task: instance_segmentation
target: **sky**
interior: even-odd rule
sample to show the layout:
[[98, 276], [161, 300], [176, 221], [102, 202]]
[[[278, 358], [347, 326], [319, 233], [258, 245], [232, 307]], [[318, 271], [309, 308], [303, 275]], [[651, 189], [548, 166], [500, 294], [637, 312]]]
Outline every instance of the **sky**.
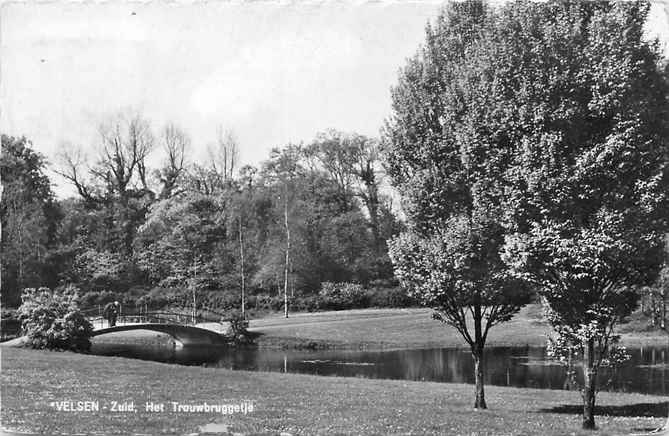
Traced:
[[[396, 83], [399, 69], [423, 42], [425, 24], [436, 16], [443, 2], [428, 0], [402, 1], [206, 1], [99, 2], [56, 1], [3, 3], [0, 10], [0, 128], [3, 133], [30, 138], [34, 148], [54, 163], [58, 150], [67, 142], [91, 151], [99, 145], [97, 126], [107, 117], [122, 111], [140, 111], [156, 132], [168, 122], [174, 122], [188, 132], [193, 142], [191, 159], [205, 161], [207, 145], [214, 141], [219, 126], [233, 131], [239, 142], [242, 163], [257, 164], [268, 157], [270, 148], [313, 139], [318, 132], [330, 128], [377, 137], [384, 120], [390, 113], [390, 88]], [[647, 31], [667, 45], [669, 34], [668, 5], [656, 2], [652, 9]], [[58, 196], [73, 194], [73, 189], [51, 172]], [[158, 150], [151, 159], [159, 160]]]

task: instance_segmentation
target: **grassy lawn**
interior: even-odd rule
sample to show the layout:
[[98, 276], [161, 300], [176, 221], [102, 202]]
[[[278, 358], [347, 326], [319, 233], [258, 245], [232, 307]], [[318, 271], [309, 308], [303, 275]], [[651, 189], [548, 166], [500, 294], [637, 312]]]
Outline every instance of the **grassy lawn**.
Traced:
[[[579, 396], [577, 392], [487, 387], [488, 411], [472, 410], [473, 385], [326, 377], [273, 373], [258, 373], [199, 367], [188, 367], [128, 359], [30, 350], [1, 347], [2, 424], [5, 428], [53, 435], [61, 433], [106, 434], [191, 434], [203, 431], [200, 426], [215, 423], [227, 434], [277, 434], [284, 432], [294, 435], [371, 434], [511, 435], [624, 434], [647, 431], [661, 425], [666, 418], [667, 403], [665, 398], [632, 394], [616, 394], [602, 393], [598, 396], [599, 412], [607, 414], [596, 419], [600, 429], [595, 432], [580, 432]], [[224, 415], [215, 413], [159, 412], [149, 413], [144, 410], [144, 402], [164, 403], [171, 409], [170, 400], [181, 404], [236, 403], [250, 399], [255, 409], [247, 414]], [[49, 402], [65, 400], [77, 401], [98, 400], [101, 408], [113, 402], [134, 401], [139, 412], [58, 412]]]
[[[298, 347], [302, 346], [348, 348], [408, 348], [453, 347], [464, 346], [464, 341], [455, 329], [431, 318], [431, 309], [362, 309], [344, 311], [295, 314], [286, 319], [279, 315], [250, 321], [250, 330], [261, 334], [258, 341], [261, 346], [274, 347]], [[487, 345], [496, 346], [530, 345], [543, 346], [546, 342], [546, 336], [550, 331], [550, 326], [543, 320], [540, 305], [533, 304], [524, 307], [511, 321], [492, 328], [489, 333]], [[622, 341], [629, 346], [660, 344], [669, 344], [669, 335], [661, 332], [625, 332]]]

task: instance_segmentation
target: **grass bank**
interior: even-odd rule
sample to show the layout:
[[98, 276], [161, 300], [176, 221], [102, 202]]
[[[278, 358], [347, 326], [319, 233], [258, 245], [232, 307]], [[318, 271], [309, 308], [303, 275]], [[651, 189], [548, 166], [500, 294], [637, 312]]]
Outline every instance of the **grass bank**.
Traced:
[[[250, 330], [260, 334], [258, 340], [259, 346], [284, 348], [405, 348], [461, 347], [465, 344], [459, 333], [453, 328], [430, 318], [432, 311], [428, 309], [362, 309], [358, 310], [292, 314], [288, 319], [278, 315], [250, 321]], [[543, 346], [551, 329], [542, 316], [542, 311], [539, 305], [533, 304], [524, 307], [511, 321], [492, 328], [489, 334], [487, 346]], [[626, 331], [623, 335], [623, 343], [628, 346], [669, 344], [669, 335], [663, 332]]]
[[[294, 435], [344, 434], [535, 435], [619, 435], [646, 431], [659, 426], [666, 420], [667, 399], [637, 394], [616, 394], [602, 393], [598, 396], [599, 412], [607, 415], [598, 417], [599, 430], [593, 433], [580, 431], [579, 394], [574, 392], [494, 387], [487, 387], [488, 411], [472, 410], [473, 387], [469, 385], [327, 377], [288, 374], [233, 371], [223, 369], [179, 366], [130, 359], [27, 350], [2, 347], [1, 352], [2, 425], [8, 429], [54, 435], [62, 433], [105, 434], [183, 434], [202, 433], [208, 425], [214, 425], [225, 434], [233, 433], [274, 435], [284, 432]], [[236, 414], [171, 412], [171, 401], [181, 404], [219, 404], [238, 403], [244, 400], [252, 401], [253, 412]], [[58, 412], [52, 402], [98, 400], [101, 410], [97, 412]], [[112, 412], [101, 408], [111, 406], [113, 402], [133, 401], [138, 412]], [[165, 412], [146, 412], [144, 406], [147, 401], [165, 404]]]

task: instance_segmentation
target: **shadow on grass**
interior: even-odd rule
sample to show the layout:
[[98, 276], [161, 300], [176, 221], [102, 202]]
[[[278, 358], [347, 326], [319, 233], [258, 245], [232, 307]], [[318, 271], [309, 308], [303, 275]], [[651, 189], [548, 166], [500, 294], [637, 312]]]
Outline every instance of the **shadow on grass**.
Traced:
[[[666, 418], [669, 406], [669, 402], [660, 402], [656, 403], [642, 403], [617, 406], [595, 406], [595, 415], [600, 416], [627, 417], [649, 417]], [[540, 413], [582, 414], [583, 409], [583, 405], [561, 405], [555, 407], [537, 410]]]

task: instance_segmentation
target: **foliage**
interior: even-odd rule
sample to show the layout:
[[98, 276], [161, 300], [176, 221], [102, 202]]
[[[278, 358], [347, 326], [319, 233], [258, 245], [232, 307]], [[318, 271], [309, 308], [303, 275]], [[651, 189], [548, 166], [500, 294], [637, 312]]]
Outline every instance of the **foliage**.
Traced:
[[231, 336], [232, 340], [235, 345], [247, 345], [253, 343], [253, 336], [248, 330], [249, 323], [245, 316], [238, 310], [233, 310], [221, 321], [229, 323], [229, 335]]
[[[591, 340], [597, 343], [595, 359], [597, 367], [601, 366], [614, 367], [621, 365], [631, 357], [624, 346], [619, 346], [620, 336], [612, 334], [596, 321], [592, 321], [587, 325], [582, 325], [577, 329], [564, 325], [556, 325], [555, 330], [555, 335], [549, 338], [547, 349], [547, 355], [565, 366], [570, 383], [583, 389], [583, 384], [577, 376], [577, 366], [585, 360], [585, 345]], [[598, 391], [601, 386], [597, 386]]]
[[[509, 320], [528, 300], [529, 295], [524, 290], [523, 283], [509, 276], [499, 259], [495, 260], [495, 245], [486, 242], [484, 234], [471, 228], [467, 221], [459, 218], [452, 218], [444, 229], [436, 232], [428, 238], [409, 233], [402, 234], [390, 242], [390, 258], [394, 261], [397, 278], [407, 287], [410, 296], [426, 306], [435, 308], [435, 318], [452, 326], [459, 331], [471, 347], [485, 342], [489, 329], [495, 325]], [[480, 318], [486, 321], [478, 339], [472, 335], [468, 327], [465, 310], [480, 311]]]
[[465, 79], [479, 99], [476, 104], [481, 111], [472, 126], [472, 135], [495, 146], [492, 152], [502, 164], [504, 183], [492, 192], [503, 192], [505, 239], [503, 258], [516, 275], [537, 288], [555, 314], [549, 319], [564, 340], [584, 347], [584, 428], [594, 428], [594, 409], [598, 367], [605, 358], [613, 327], [628, 315], [637, 303], [633, 287], [653, 283], [664, 258], [662, 239], [667, 229], [667, 117], [669, 113], [668, 90], [657, 45], [642, 38], [649, 7], [647, 2], [533, 3], [513, 3], [502, 8], [481, 38], [481, 43], [470, 54], [473, 66]]
[[366, 294], [363, 287], [359, 284], [351, 283], [339, 283], [325, 282], [321, 284], [321, 288], [319, 292], [319, 296], [322, 300], [324, 308], [331, 309], [358, 308], [366, 306]]
[[[401, 276], [416, 288], [426, 291], [426, 301], [434, 300], [438, 285], [466, 289], [466, 283], [448, 264], [470, 268], [445, 239], [465, 241], [473, 231], [490, 244], [492, 254], [504, 249], [504, 260], [516, 277], [539, 289], [555, 313], [552, 323], [578, 331], [595, 320], [606, 332], [629, 313], [635, 302], [632, 286], [652, 283], [663, 255], [659, 241], [666, 230], [667, 154], [667, 81], [659, 67], [661, 58], [656, 44], [643, 41], [643, 28], [649, 4], [641, 2], [615, 3], [514, 2], [493, 11], [474, 1], [447, 7], [433, 27], [428, 25], [426, 43], [401, 73], [399, 85], [393, 90], [393, 114], [385, 129], [387, 166], [395, 184], [406, 194], [407, 214], [420, 243], [401, 238], [395, 251]], [[453, 232], [446, 239], [434, 229], [449, 228], [457, 217], [471, 220], [468, 232]], [[489, 255], [483, 270], [492, 272], [506, 268]], [[590, 338], [586, 368], [591, 374], [597, 363], [590, 351], [594, 338]], [[588, 393], [588, 411], [594, 410], [594, 396]], [[433, 260], [430, 266], [420, 260], [421, 255]], [[590, 413], [584, 426], [595, 426]], [[457, 299], [449, 309], [456, 312]]]
[[118, 289], [125, 266], [121, 256], [108, 251], [99, 251], [92, 249], [86, 249], [76, 256], [74, 260], [73, 271], [85, 289], [98, 291], [108, 289]]
[[416, 299], [408, 295], [407, 290], [402, 287], [397, 286], [388, 288], [380, 287], [376, 287], [372, 288], [367, 291], [367, 298], [370, 307], [387, 308], [402, 308], [413, 307], [417, 305]]
[[89, 338], [92, 332], [92, 326], [79, 310], [77, 301], [78, 297], [76, 288], [70, 286], [53, 290], [43, 287], [38, 289], [32, 288], [25, 289], [22, 295], [22, 305], [18, 308], [18, 313], [21, 320], [24, 333], [28, 336], [28, 346], [35, 348], [40, 348], [80, 351], [87, 351], [91, 348]]
[[476, 388], [475, 408], [485, 408], [483, 381], [483, 351], [489, 328], [510, 319], [528, 299], [526, 286], [508, 273], [498, 253], [504, 241], [503, 200], [505, 162], [498, 138], [485, 132], [487, 105], [483, 103], [488, 92], [476, 83], [478, 68], [487, 68], [486, 59], [474, 56], [488, 31], [495, 26], [495, 13], [479, 0], [447, 4], [435, 23], [427, 26], [425, 43], [400, 72], [399, 83], [392, 91], [393, 111], [384, 128], [384, 147], [387, 169], [395, 186], [402, 192], [410, 229], [389, 242], [389, 253], [398, 279], [419, 302], [435, 309], [434, 318], [455, 327], [470, 346], [475, 364]]
[[139, 228], [139, 236], [135, 242], [136, 257], [141, 268], [145, 270], [153, 282], [165, 286], [180, 286], [187, 287], [195, 285], [196, 280], [200, 284], [218, 274], [224, 273], [230, 269], [230, 255], [223, 245], [228, 231], [223, 221], [225, 203], [209, 196], [198, 194], [189, 194], [173, 197], [154, 204], [146, 222]]
[[108, 291], [93, 291], [87, 292], [80, 296], [79, 303], [82, 308], [92, 308], [98, 306], [103, 306], [109, 302], [120, 301], [122, 298], [121, 294], [118, 294], [114, 292]]
[[[139, 296], [126, 296], [130, 288], [190, 289], [196, 293], [196, 305], [232, 306], [240, 298], [242, 274], [248, 290], [270, 295], [284, 282], [283, 271], [287, 267], [290, 294], [314, 294], [322, 281], [357, 281], [363, 283], [393, 275], [383, 243], [400, 226], [379, 188], [382, 178], [375, 139], [332, 131], [319, 134], [311, 146], [289, 145], [274, 150], [258, 168], [247, 166], [239, 169], [233, 135], [219, 132], [219, 149], [205, 165], [188, 161], [190, 138], [178, 125], [168, 124], [155, 136], [148, 120], [135, 111], [110, 115], [99, 124], [100, 141], [88, 150], [64, 143], [54, 170], [77, 190], [78, 197], [55, 201], [50, 189], [51, 182], [44, 172], [47, 163], [26, 138], [2, 137], [2, 252], [2, 302], [17, 307], [21, 288], [44, 284], [53, 287], [60, 283], [74, 283], [83, 291], [86, 306], [95, 306], [105, 292], [114, 293], [116, 299], [136, 304]], [[287, 204], [292, 235], [289, 264], [285, 265], [284, 208]], [[149, 154], [159, 144], [163, 155], [162, 167], [149, 168]], [[342, 149], [356, 158], [341, 166], [329, 166], [329, 157], [339, 156]], [[155, 305], [169, 304], [173, 295], [163, 298], [154, 293], [150, 296]], [[238, 257], [244, 243], [244, 268]], [[177, 299], [183, 300], [186, 292], [180, 292]]]
[[50, 182], [45, 173], [46, 163], [45, 157], [34, 151], [30, 142], [25, 137], [17, 138], [2, 134], [0, 139], [2, 151], [0, 157], [0, 171], [2, 186], [2, 198], [0, 202], [0, 218], [2, 225], [2, 288], [0, 293], [3, 303], [15, 307], [19, 302], [21, 289], [44, 283], [51, 285], [56, 285], [56, 270], [47, 254], [54, 243], [57, 222], [59, 218], [59, 211], [51, 190]]
[[[667, 308], [669, 304], [669, 267], [665, 261], [656, 281], [652, 285], [639, 287], [638, 291], [641, 302], [640, 317], [646, 317], [647, 329], [652, 329], [656, 328], [667, 329]], [[665, 254], [668, 248], [665, 243]]]

